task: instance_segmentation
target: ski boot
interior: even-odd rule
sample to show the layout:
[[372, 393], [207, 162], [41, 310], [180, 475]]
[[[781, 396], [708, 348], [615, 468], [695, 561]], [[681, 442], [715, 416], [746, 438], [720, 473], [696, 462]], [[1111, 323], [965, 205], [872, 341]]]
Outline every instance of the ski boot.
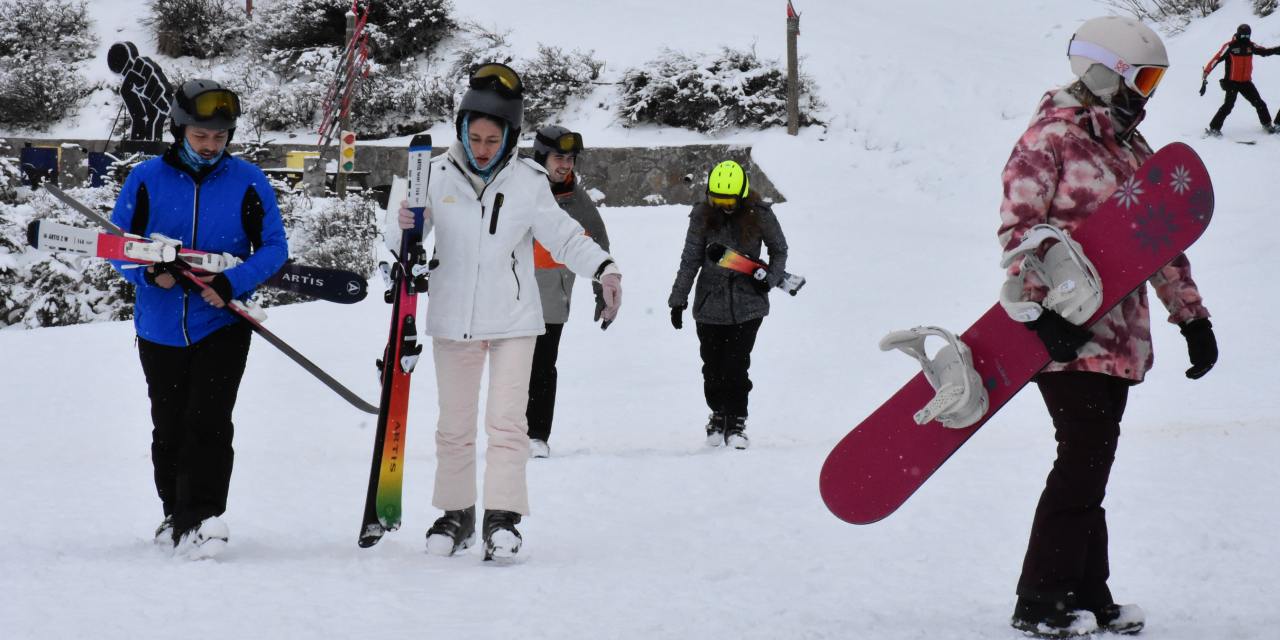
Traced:
[[174, 545], [173, 532], [173, 520], [172, 515], [167, 515], [154, 532], [154, 543], [158, 546], [166, 547], [171, 549]]
[[714, 412], [709, 415], [708, 421], [705, 427], [706, 433], [706, 445], [710, 447], [719, 447], [725, 443], [724, 430], [724, 415], [718, 412]]
[[513, 560], [519, 552], [522, 542], [521, 535], [515, 527], [521, 520], [521, 515], [510, 511], [485, 509], [483, 524], [484, 561], [501, 560]]
[[198, 560], [212, 558], [220, 554], [226, 548], [229, 538], [229, 528], [219, 517], [215, 516], [204, 519], [197, 526], [182, 533], [177, 540], [174, 549], [174, 556], [193, 560]]
[[1205, 131], [1205, 137], [1221, 138], [1223, 134], [1217, 129], [1207, 128]]
[[1087, 636], [1097, 632], [1100, 628], [1095, 614], [1087, 610], [1076, 608], [1074, 597], [1069, 595], [1066, 601], [1047, 603], [1019, 597], [1010, 625], [1028, 636], [1040, 638], [1071, 638]]
[[724, 441], [725, 445], [738, 450], [744, 450], [748, 448], [749, 444], [749, 440], [745, 434], [745, 416], [725, 416]]
[[1143, 628], [1145, 624], [1145, 613], [1142, 608], [1137, 605], [1131, 604], [1123, 605], [1111, 604], [1093, 611], [1100, 631], [1124, 635], [1131, 635], [1138, 634]]
[[530, 439], [530, 458], [550, 458], [550, 450], [549, 445], [545, 440], [533, 438], [534, 439]]
[[475, 542], [475, 509], [474, 505], [460, 510], [448, 510], [432, 524], [426, 533], [426, 546], [428, 554], [443, 556], [453, 556], [459, 551], [467, 549]]

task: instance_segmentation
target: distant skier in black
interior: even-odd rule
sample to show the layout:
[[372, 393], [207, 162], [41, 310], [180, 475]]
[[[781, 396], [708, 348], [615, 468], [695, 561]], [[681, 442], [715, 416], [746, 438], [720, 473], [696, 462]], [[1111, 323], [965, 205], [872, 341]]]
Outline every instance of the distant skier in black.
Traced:
[[137, 47], [131, 42], [115, 42], [108, 51], [107, 62], [111, 71], [124, 76], [119, 92], [129, 112], [132, 124], [128, 139], [137, 140], [161, 140], [165, 131], [165, 124], [170, 112], [170, 97], [173, 91], [171, 86], [159, 65], [147, 57], [140, 56]]
[[1262, 127], [1270, 134], [1276, 131], [1267, 106], [1252, 81], [1252, 57], [1256, 55], [1266, 57], [1280, 52], [1280, 48], [1268, 48], [1259, 46], [1252, 42], [1250, 24], [1240, 24], [1232, 40], [1225, 43], [1204, 68], [1200, 96], [1205, 94], [1208, 76], [1219, 63], [1225, 60], [1225, 75], [1219, 84], [1225, 92], [1224, 103], [1213, 117], [1206, 133], [1212, 136], [1221, 136], [1221, 128], [1233, 108], [1238, 95], [1243, 95], [1256, 110]]

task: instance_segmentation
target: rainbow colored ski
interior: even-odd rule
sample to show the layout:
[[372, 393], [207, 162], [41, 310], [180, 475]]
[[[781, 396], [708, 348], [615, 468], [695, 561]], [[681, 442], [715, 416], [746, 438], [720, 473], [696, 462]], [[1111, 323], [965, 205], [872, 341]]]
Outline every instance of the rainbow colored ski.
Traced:
[[[375, 545], [385, 533], [399, 528], [402, 514], [402, 494], [405, 454], [405, 438], [411, 375], [422, 349], [418, 341], [416, 314], [418, 293], [426, 287], [426, 273], [423, 267], [421, 243], [422, 216], [426, 205], [432, 144], [430, 135], [420, 135], [413, 138], [409, 147], [407, 200], [417, 219], [417, 227], [403, 232], [397, 261], [389, 266], [390, 287], [385, 298], [393, 307], [388, 343], [381, 361], [382, 391], [367, 498], [358, 545], [366, 548]], [[394, 188], [388, 207], [396, 207], [399, 200]]]

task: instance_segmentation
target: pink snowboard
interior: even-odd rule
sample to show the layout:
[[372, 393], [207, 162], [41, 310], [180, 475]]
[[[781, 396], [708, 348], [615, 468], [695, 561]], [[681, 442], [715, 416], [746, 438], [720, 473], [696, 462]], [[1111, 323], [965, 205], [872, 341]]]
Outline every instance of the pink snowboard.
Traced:
[[[959, 337], [972, 350], [974, 365], [989, 394], [989, 408], [981, 420], [968, 428], [952, 429], [935, 422], [917, 426], [912, 416], [935, 396], [934, 388], [919, 373], [839, 442], [826, 459], [820, 474], [820, 490], [827, 507], [838, 517], [853, 524], [869, 524], [885, 518], [903, 504], [960, 446], [1051, 360], [1035, 334], [1013, 321], [997, 303]], [[1215, 200], [1209, 175], [1196, 153], [1186, 144], [1173, 143], [1160, 150], [1072, 235], [1098, 270], [1103, 290], [1102, 305], [1088, 323], [1094, 322], [1195, 242], [1211, 220]]]

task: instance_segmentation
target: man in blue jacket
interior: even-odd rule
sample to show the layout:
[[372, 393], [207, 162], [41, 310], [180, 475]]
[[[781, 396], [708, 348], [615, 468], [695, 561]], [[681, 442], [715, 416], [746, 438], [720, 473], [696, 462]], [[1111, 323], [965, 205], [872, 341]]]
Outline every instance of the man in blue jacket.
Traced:
[[155, 482], [165, 517], [154, 539], [184, 557], [199, 558], [215, 556], [228, 543], [228, 527], [219, 517], [225, 512], [233, 459], [231, 418], [250, 343], [251, 328], [225, 306], [231, 300], [244, 298], [282, 266], [288, 255], [287, 241], [274, 192], [260, 169], [225, 152], [241, 109], [235, 93], [210, 80], [191, 80], [177, 90], [171, 106], [171, 132], [176, 140], [163, 156], [143, 162], [130, 172], [118, 199], [111, 219], [125, 231], [147, 237], [158, 234], [180, 241], [183, 247], [234, 255], [244, 260], [237, 266], [217, 274], [200, 277], [210, 288], [196, 288], [171, 266], [113, 264], [136, 289], [134, 319], [140, 358], [148, 386], [153, 424], [152, 455]]

